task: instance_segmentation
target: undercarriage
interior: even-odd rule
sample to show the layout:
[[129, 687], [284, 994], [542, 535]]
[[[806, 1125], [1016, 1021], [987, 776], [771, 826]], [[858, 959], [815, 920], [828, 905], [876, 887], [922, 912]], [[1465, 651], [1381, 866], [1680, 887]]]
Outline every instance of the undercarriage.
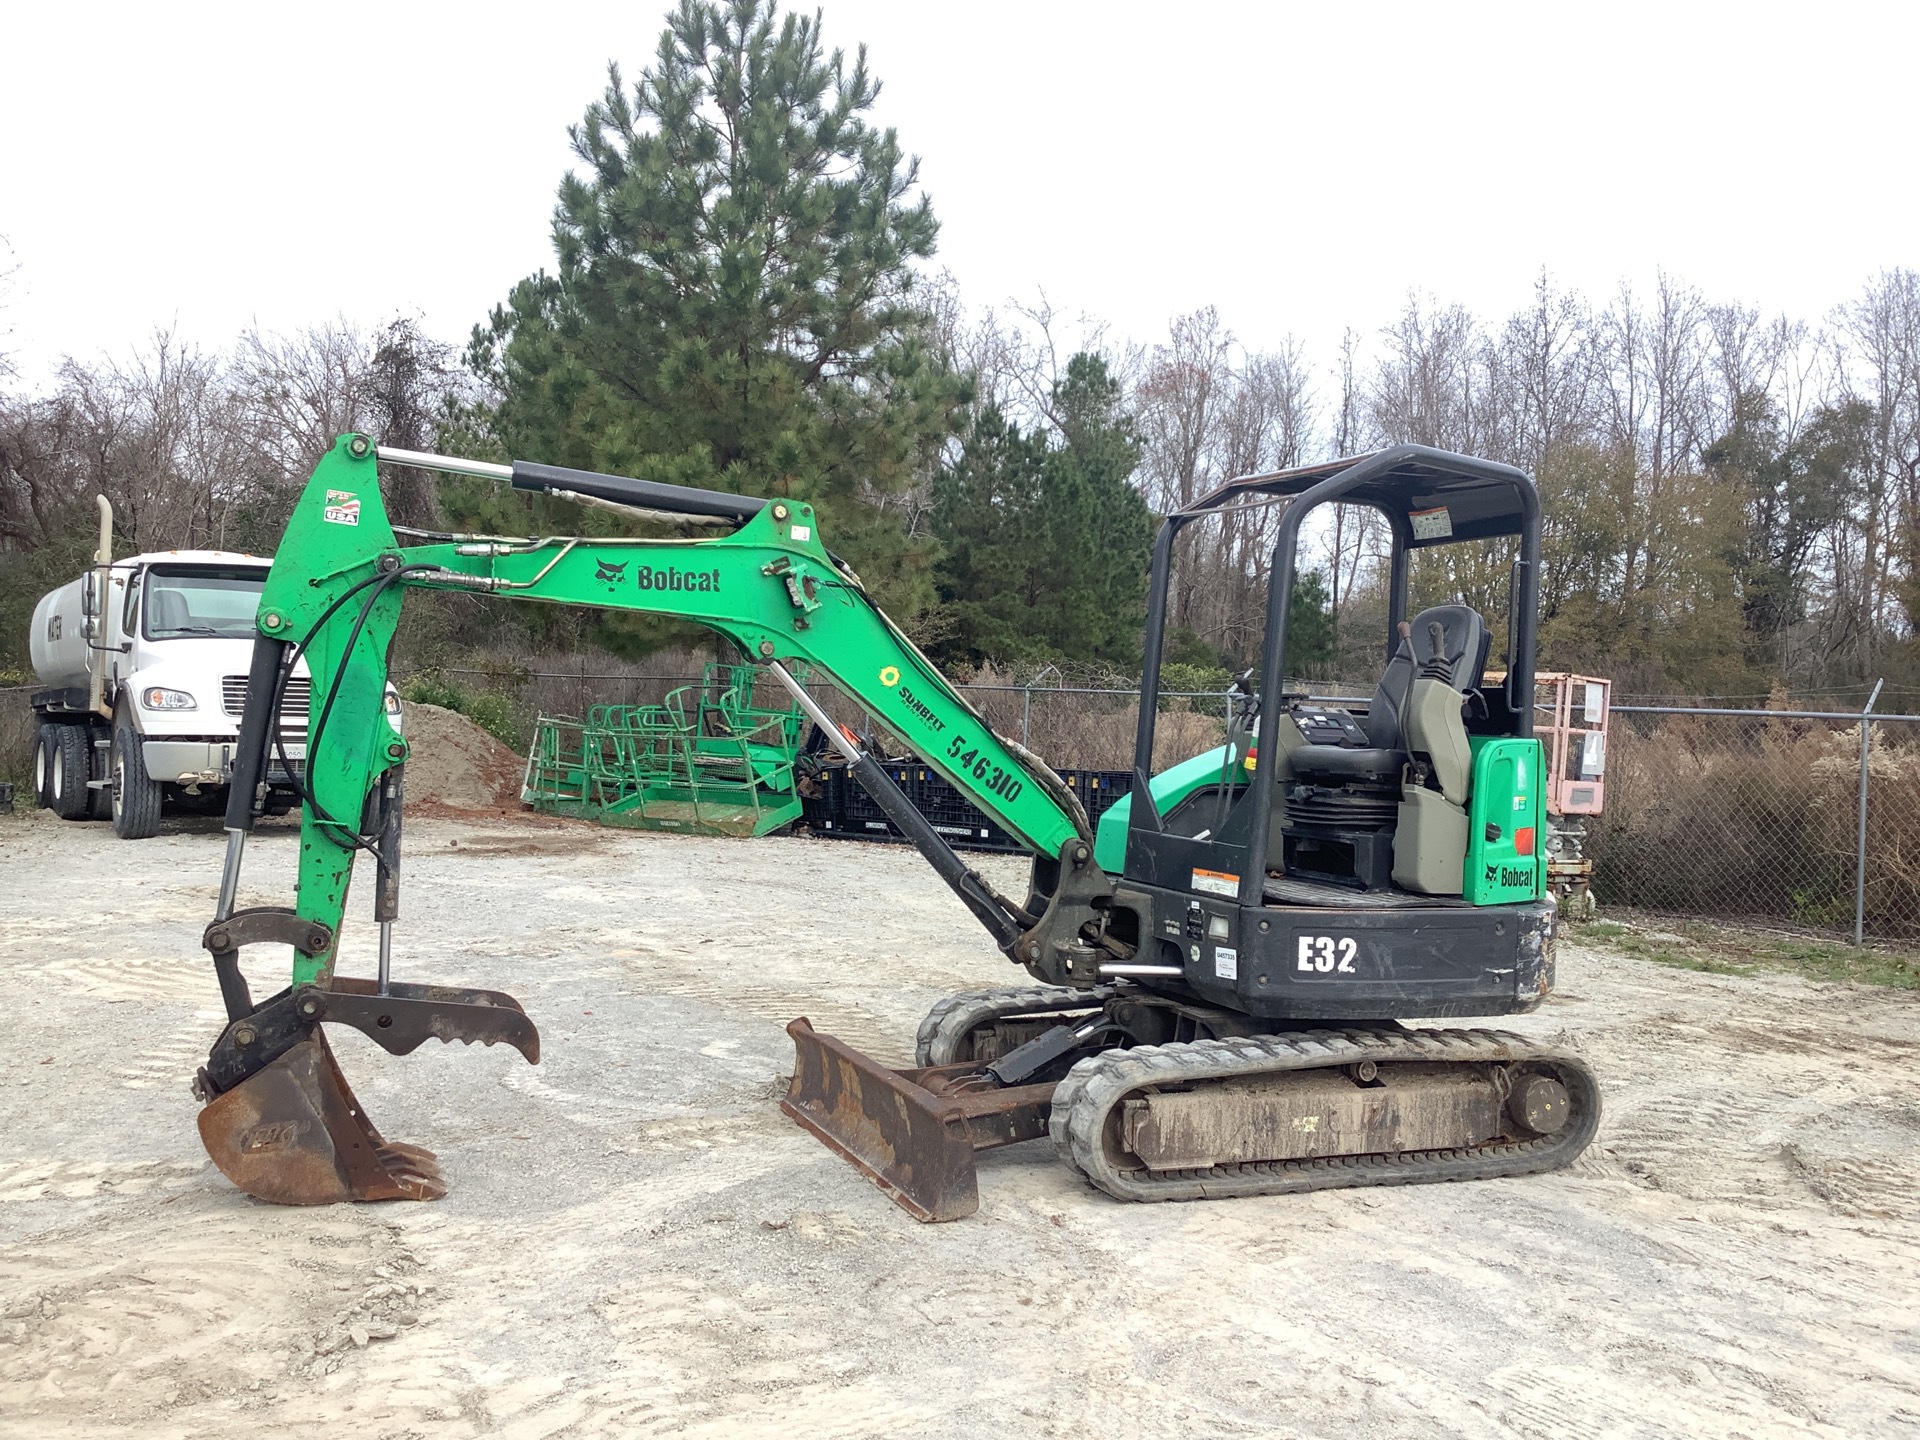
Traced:
[[936, 1004], [919, 1027], [916, 1069], [890, 1071], [798, 1019], [788, 1029], [796, 1044], [796, 1070], [782, 1108], [924, 1221], [961, 1218], [978, 1208], [974, 1153], [1048, 1135], [1062, 1159], [1092, 1184], [1120, 1200], [1157, 1201], [1294, 1193], [1318, 1189], [1527, 1175], [1564, 1167], [1590, 1142], [1601, 1114], [1597, 1085], [1584, 1062], [1502, 1030], [1412, 1029], [1393, 1022], [1319, 1025], [1260, 1020], [1180, 995], [1123, 982], [1090, 992], [1041, 987], [954, 995]]

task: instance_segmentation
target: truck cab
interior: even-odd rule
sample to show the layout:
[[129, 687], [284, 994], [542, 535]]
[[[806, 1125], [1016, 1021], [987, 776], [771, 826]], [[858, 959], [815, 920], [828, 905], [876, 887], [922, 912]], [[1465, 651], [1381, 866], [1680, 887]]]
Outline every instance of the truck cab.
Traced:
[[[272, 559], [219, 550], [180, 550], [139, 554], [93, 570], [42, 598], [34, 611], [30, 647], [34, 670], [45, 687], [30, 696], [38, 721], [34, 771], [38, 802], [68, 820], [109, 819], [122, 839], [156, 834], [163, 811], [216, 811], [223, 806], [244, 702], [255, 615]], [[283, 811], [294, 803], [305, 756], [309, 679], [303, 662], [290, 678], [280, 719], [280, 742], [270, 754], [264, 803], [269, 811]], [[398, 697], [389, 689], [387, 707], [398, 718]]]

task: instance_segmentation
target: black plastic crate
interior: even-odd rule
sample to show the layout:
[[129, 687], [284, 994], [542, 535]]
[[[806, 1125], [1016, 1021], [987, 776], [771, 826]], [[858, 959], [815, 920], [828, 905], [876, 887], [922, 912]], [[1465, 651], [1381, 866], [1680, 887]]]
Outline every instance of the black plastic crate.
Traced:
[[1125, 771], [1084, 770], [1074, 772], [1077, 780], [1075, 789], [1087, 811], [1090, 820], [1097, 823], [1101, 815], [1121, 798], [1130, 792], [1133, 781], [1132, 773]]
[[802, 823], [811, 831], [817, 834], [838, 832], [843, 815], [843, 796], [840, 782], [844, 776], [844, 769], [833, 767], [821, 769], [808, 784], [817, 790], [816, 794], [802, 794]]
[[[855, 838], [880, 839], [900, 839], [905, 837], [858, 781], [843, 770], [838, 772], [841, 798], [838, 829], [842, 834]], [[895, 762], [884, 765], [890, 779], [898, 783], [909, 773], [909, 768]]]
[[[956, 848], [1017, 854], [1027, 848], [929, 765], [912, 757], [883, 762], [882, 769], [949, 844]], [[803, 801], [803, 814], [810, 831], [817, 837], [901, 841], [907, 838], [844, 768], [834, 767], [822, 772], [823, 795]], [[1107, 772], [1073, 772], [1103, 775]]]
[[922, 766], [918, 781], [917, 807], [938, 832], [952, 844], [969, 848], [1000, 851], [1017, 851], [1025, 848], [990, 816], [981, 810], [963, 793], [935, 772]]
[[[868, 797], [842, 766], [824, 768], [819, 777], [822, 794], [817, 797], [803, 799], [803, 817], [812, 835], [821, 838], [894, 839], [891, 829], [877, 832], [866, 830], [864, 822], [878, 814]], [[857, 819], [850, 818], [848, 811], [850, 799], [859, 813]]]

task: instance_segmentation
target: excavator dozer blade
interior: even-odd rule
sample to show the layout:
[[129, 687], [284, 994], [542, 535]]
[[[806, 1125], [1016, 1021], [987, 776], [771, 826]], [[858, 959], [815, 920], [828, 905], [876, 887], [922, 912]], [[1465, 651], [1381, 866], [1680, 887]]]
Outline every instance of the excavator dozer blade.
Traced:
[[220, 1171], [246, 1194], [276, 1204], [307, 1205], [399, 1199], [436, 1200], [447, 1190], [433, 1153], [419, 1147], [385, 1142], [367, 1118], [342, 1075], [319, 1027], [268, 1065], [204, 1105], [197, 1120], [204, 1145]]
[[815, 1032], [806, 1018], [795, 1019], [786, 1028], [795, 1045], [795, 1070], [780, 1109], [867, 1175], [900, 1206], [925, 1223], [952, 1220], [972, 1214], [979, 1205], [974, 1157], [975, 1146], [964, 1109], [953, 1099], [924, 1089], [907, 1076], [884, 1067], [831, 1036]]

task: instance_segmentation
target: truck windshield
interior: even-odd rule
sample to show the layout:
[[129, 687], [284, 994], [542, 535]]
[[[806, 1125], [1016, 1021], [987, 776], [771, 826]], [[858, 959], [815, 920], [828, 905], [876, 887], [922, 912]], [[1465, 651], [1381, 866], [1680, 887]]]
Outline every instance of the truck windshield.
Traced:
[[149, 571], [145, 611], [145, 636], [150, 639], [189, 637], [253, 638], [254, 619], [268, 571], [254, 567], [197, 567]]

